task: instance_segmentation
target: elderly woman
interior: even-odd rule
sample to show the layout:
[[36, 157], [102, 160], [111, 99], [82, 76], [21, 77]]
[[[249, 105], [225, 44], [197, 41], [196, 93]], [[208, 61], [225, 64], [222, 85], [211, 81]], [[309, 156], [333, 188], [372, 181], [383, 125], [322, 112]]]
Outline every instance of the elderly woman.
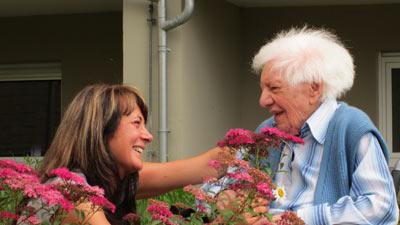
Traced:
[[399, 213], [393, 183], [388, 167], [388, 149], [381, 135], [365, 113], [344, 103], [336, 100], [352, 87], [354, 78], [353, 58], [335, 35], [325, 30], [310, 29], [306, 27], [282, 32], [262, 47], [253, 59], [253, 69], [261, 73], [260, 81], [262, 90], [259, 103], [263, 107], [267, 108], [273, 116], [259, 125], [258, 129], [267, 126], [276, 127], [281, 130], [293, 133], [304, 139], [306, 145], [283, 146], [283, 151], [271, 156], [276, 166], [280, 162], [284, 162], [284, 172], [277, 173], [273, 180], [284, 190], [286, 195], [271, 204], [271, 212], [279, 213], [285, 210], [295, 211], [308, 224], [397, 224]]

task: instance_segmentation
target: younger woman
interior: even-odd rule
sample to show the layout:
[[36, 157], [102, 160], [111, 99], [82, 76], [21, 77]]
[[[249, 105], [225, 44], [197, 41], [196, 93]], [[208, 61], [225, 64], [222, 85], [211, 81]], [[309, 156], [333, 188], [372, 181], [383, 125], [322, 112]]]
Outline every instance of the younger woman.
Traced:
[[[98, 211], [87, 222], [93, 225], [120, 224], [128, 224], [121, 218], [127, 214], [136, 211], [136, 199], [146, 198], [164, 193], [173, 189], [179, 188], [189, 184], [201, 183], [204, 176], [213, 177], [218, 176], [216, 171], [207, 165], [207, 162], [217, 157], [219, 149], [215, 148], [199, 156], [193, 158], [165, 163], [142, 163], [142, 152], [146, 149], [146, 144], [152, 141], [154, 137], [146, 130], [147, 113], [148, 109], [139, 91], [129, 86], [121, 85], [96, 84], [85, 88], [79, 92], [70, 104], [65, 113], [51, 145], [44, 157], [39, 170], [42, 182], [48, 181], [47, 173], [53, 169], [61, 167], [65, 167], [77, 173], [84, 175], [88, 184], [93, 186], [97, 185], [104, 189], [106, 198], [116, 205], [116, 212]], [[78, 223], [77, 219], [73, 211], [63, 223]], [[83, 204], [78, 207], [89, 212], [91, 204]]]

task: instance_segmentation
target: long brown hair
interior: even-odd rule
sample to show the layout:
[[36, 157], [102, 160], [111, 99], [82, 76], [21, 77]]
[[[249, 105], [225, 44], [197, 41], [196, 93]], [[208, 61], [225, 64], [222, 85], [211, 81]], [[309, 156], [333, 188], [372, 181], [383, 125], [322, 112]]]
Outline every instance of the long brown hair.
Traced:
[[119, 220], [125, 214], [136, 210], [135, 199], [135, 195], [137, 188], [138, 174], [137, 172], [127, 175], [122, 181], [118, 175], [117, 166], [107, 146], [107, 137], [116, 130], [123, 115], [129, 115], [138, 105], [143, 115], [146, 122], [148, 110], [143, 98], [137, 89], [124, 85], [95, 84], [87, 87], [80, 91], [72, 101], [65, 112], [61, 122], [51, 145], [45, 155], [40, 167], [39, 171], [42, 182], [48, 181], [47, 174], [53, 169], [63, 167], [73, 170], [78, 170], [83, 173], [86, 177], [88, 184], [93, 185], [97, 185], [105, 190], [105, 196], [117, 206], [116, 213], [112, 215], [106, 212], [107, 218], [114, 224], [121, 224], [114, 219]]

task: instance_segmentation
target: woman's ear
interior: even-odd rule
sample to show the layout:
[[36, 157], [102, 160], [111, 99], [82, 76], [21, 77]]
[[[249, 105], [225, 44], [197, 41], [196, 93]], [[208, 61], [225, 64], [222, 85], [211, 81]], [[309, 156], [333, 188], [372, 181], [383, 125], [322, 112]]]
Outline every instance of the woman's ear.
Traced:
[[323, 89], [323, 84], [322, 82], [318, 83], [316, 82], [312, 82], [310, 85], [310, 104], [313, 105], [319, 102], [321, 98]]

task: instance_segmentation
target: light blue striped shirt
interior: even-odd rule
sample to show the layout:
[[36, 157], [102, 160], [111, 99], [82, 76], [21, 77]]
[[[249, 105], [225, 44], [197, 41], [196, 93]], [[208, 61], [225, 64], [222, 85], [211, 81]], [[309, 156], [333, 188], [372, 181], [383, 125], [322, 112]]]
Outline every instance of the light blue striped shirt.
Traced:
[[[282, 170], [288, 172], [278, 172], [275, 177], [274, 181], [280, 186], [284, 187], [286, 193], [286, 197], [278, 201], [272, 201], [270, 213], [279, 213], [285, 210], [296, 211], [298, 215], [308, 224], [325, 224], [328, 220], [330, 224], [397, 224], [398, 212], [392, 179], [380, 146], [376, 138], [370, 133], [365, 134], [360, 141], [359, 148], [356, 157], [356, 169], [352, 176], [353, 182], [350, 191], [350, 196], [342, 196], [335, 204], [329, 205], [327, 203], [320, 205], [314, 205], [314, 194], [319, 174], [321, 160], [324, 149], [325, 136], [326, 136], [328, 125], [334, 113], [339, 106], [336, 101], [325, 101], [310, 117], [303, 126], [301, 130], [301, 137], [305, 140], [305, 145], [297, 144], [284, 147], [281, 160], [284, 164]], [[392, 212], [390, 217], [387, 219], [387, 212]]]

